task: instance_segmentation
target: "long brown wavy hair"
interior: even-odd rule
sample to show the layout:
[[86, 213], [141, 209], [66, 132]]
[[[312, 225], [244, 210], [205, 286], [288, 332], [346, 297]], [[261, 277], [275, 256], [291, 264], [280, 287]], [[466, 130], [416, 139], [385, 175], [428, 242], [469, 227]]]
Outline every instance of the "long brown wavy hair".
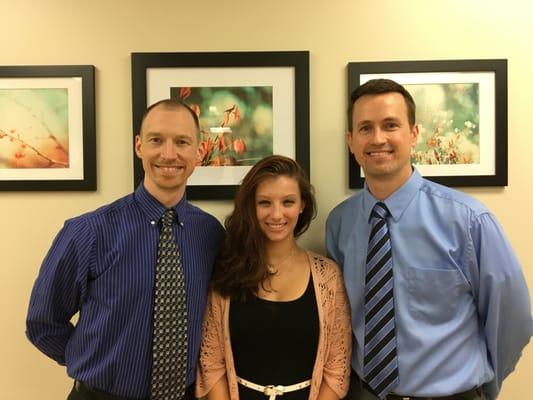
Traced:
[[251, 294], [257, 293], [259, 287], [269, 276], [265, 251], [265, 237], [260, 228], [256, 215], [256, 191], [258, 186], [267, 179], [282, 176], [288, 177], [297, 181], [304, 206], [303, 210], [298, 219], [294, 232], [296, 238], [305, 232], [316, 215], [316, 203], [313, 189], [306, 174], [297, 162], [285, 156], [273, 155], [263, 159], [253, 166], [251, 170], [247, 173], [238, 189], [234, 202], [234, 210], [225, 220], [226, 236], [213, 273], [211, 284], [213, 289], [222, 295], [236, 300], [243, 301]]

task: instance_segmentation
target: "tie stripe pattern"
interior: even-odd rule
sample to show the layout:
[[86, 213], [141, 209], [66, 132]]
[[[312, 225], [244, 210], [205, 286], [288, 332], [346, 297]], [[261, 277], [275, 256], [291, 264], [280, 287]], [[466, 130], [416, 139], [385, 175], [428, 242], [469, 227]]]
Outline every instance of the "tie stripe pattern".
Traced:
[[372, 211], [370, 219], [371, 227], [366, 264], [365, 293], [365, 335], [364, 358], [364, 372], [365, 380], [381, 400], [388, 394], [399, 384], [394, 313], [393, 280], [392, 255], [390, 237], [386, 219], [389, 213], [385, 203], [377, 202]]
[[182, 266], [181, 259], [171, 227], [176, 220], [176, 214], [173, 208], [165, 211], [161, 220], [162, 224], [158, 245], [155, 278], [154, 314], [153, 337], [153, 365], [151, 387], [151, 400], [178, 400], [184, 396], [186, 387], [187, 365], [187, 315], [184, 272]]

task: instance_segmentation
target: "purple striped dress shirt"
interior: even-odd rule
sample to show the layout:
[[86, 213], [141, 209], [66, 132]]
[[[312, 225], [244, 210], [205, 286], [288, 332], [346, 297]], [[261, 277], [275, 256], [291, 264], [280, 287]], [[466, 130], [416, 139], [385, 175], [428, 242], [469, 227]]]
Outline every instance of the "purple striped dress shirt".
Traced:
[[[157, 245], [160, 228], [159, 220], [166, 209], [141, 184], [135, 192], [99, 209], [66, 221], [45, 258], [32, 291], [27, 319], [27, 335], [30, 341], [44, 353], [66, 367], [69, 376], [106, 392], [130, 398], [148, 398], [151, 375], [154, 277]], [[187, 381], [190, 385], [194, 380], [209, 279], [217, 252], [224, 235], [223, 227], [215, 218], [189, 203], [184, 197], [175, 207], [178, 221], [173, 229], [178, 246], [182, 254], [186, 283], [188, 315], [188, 362]], [[79, 321], [74, 325], [70, 320], [79, 311]]]

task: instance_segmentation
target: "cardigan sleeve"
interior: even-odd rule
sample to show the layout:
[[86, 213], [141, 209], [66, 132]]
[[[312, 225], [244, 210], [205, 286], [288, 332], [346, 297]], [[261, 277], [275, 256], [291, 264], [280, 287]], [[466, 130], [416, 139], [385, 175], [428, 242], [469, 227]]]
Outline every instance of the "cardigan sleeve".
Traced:
[[335, 270], [332, 280], [333, 288], [332, 287], [333, 296], [332, 303], [329, 308], [328, 314], [329, 330], [328, 335], [327, 352], [325, 361], [323, 379], [334, 392], [341, 398], [345, 397], [349, 388], [350, 378], [350, 361], [352, 346], [352, 338], [349, 305], [341, 273], [337, 265], [330, 261]]
[[196, 397], [200, 398], [206, 396], [222, 376], [226, 374], [224, 337], [223, 326], [224, 326], [223, 299], [216, 293], [212, 291], [209, 294], [203, 326], [203, 330], [196, 381]]

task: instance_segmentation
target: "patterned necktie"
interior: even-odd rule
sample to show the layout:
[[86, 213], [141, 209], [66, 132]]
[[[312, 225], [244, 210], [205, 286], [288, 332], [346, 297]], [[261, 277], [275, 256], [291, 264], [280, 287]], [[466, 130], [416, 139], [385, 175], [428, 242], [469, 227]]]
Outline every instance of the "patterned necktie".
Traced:
[[172, 226], [177, 217], [174, 209], [167, 209], [162, 217], [162, 226], [159, 238], [155, 276], [154, 320], [153, 325], [153, 365], [151, 387], [151, 400], [177, 400], [183, 397], [186, 387], [187, 365], [187, 315], [185, 285], [185, 280], [180, 255], [172, 231]]
[[365, 295], [365, 336], [364, 359], [364, 372], [365, 380], [381, 400], [399, 384], [394, 314], [393, 279], [393, 269], [390, 237], [386, 219], [389, 212], [385, 204], [378, 202], [373, 209], [370, 218], [371, 227], [366, 264]]

